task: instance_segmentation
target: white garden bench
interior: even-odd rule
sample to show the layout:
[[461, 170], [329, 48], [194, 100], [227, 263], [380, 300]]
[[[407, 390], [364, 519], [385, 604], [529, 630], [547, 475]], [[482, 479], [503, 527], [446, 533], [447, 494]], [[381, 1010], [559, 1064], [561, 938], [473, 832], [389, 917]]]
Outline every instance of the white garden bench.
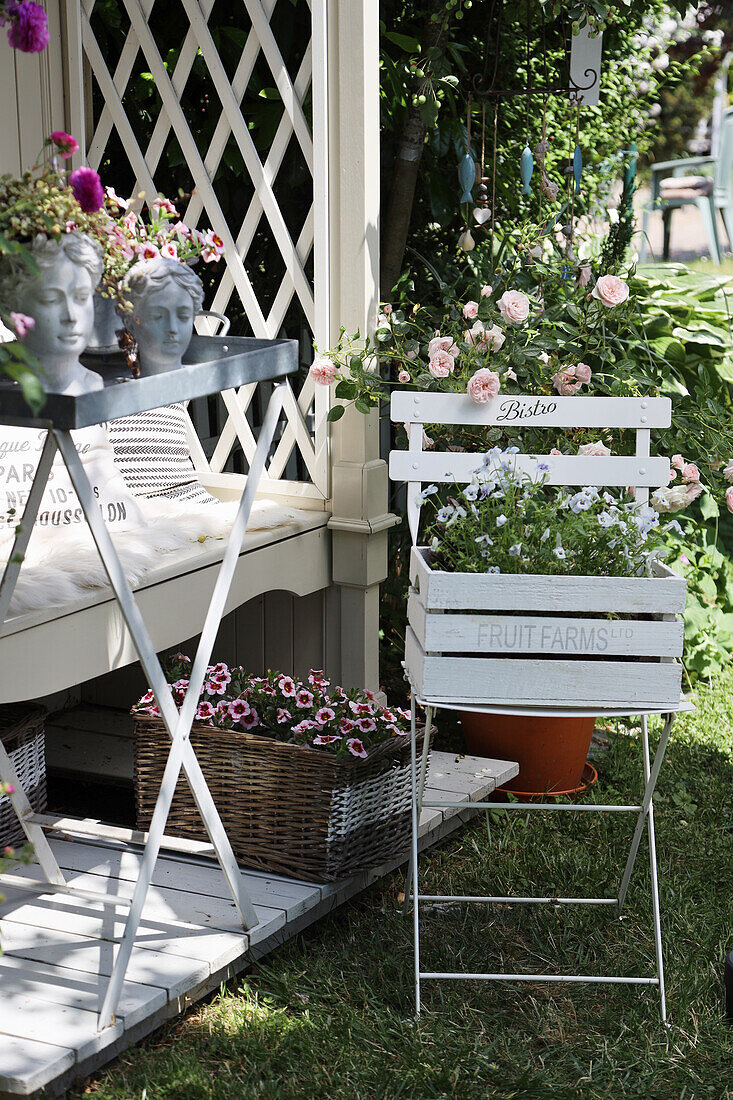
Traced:
[[[466, 485], [481, 462], [477, 453], [423, 451], [423, 431], [428, 424], [491, 427], [627, 428], [635, 431], [636, 444], [634, 456], [515, 455], [516, 468], [534, 474], [538, 458], [549, 464], [548, 485], [634, 488], [637, 503], [648, 503], [650, 489], [669, 484], [670, 461], [650, 455], [651, 430], [670, 426], [672, 404], [668, 398], [537, 397], [500, 395], [480, 406], [463, 394], [403, 392], [392, 394], [391, 420], [407, 425], [408, 449], [390, 454], [390, 477], [407, 483], [407, 511], [412, 540], [405, 669], [411, 686], [413, 746], [413, 846], [406, 896], [411, 893], [412, 869], [417, 867], [417, 826], [422, 808], [432, 804], [422, 798], [427, 762], [427, 738], [418, 779], [415, 747], [416, 705], [425, 706], [428, 729], [436, 708], [559, 717], [641, 715], [644, 794], [640, 803], [626, 806], [564, 803], [482, 803], [482, 808], [528, 811], [627, 812], [636, 815], [636, 825], [618, 895], [599, 898], [516, 897], [423, 895], [413, 888], [416, 1006], [419, 1014], [423, 979], [469, 979], [493, 981], [598, 982], [657, 986], [662, 1020], [666, 1020], [665, 995], [652, 797], [676, 712], [691, 708], [680, 698], [682, 626], [676, 617], [685, 607], [685, 582], [660, 563], [652, 576], [625, 578], [546, 577], [447, 573], [432, 569], [429, 549], [417, 546], [423, 483]], [[419, 908], [422, 901], [439, 902], [590, 904], [622, 908], [645, 824], [648, 828], [656, 968], [656, 976], [426, 972], [421, 970]], [[625, 630], [601, 649], [591, 615], [601, 624], [609, 613], [622, 613]], [[654, 713], [666, 716], [654, 760], [650, 762], [647, 716]], [[561, 631], [527, 630], [510, 632], [511, 642], [502, 642], [508, 615], [537, 627], [549, 622]]]

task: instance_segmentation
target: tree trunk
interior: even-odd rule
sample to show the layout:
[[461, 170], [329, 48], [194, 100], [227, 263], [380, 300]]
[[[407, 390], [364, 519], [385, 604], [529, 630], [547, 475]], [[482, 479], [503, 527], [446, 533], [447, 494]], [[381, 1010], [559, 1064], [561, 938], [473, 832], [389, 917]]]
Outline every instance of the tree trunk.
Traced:
[[383, 298], [388, 300], [401, 272], [409, 229], [416, 185], [427, 130], [418, 108], [410, 107], [402, 131], [396, 155], [386, 214], [382, 224], [381, 250], [380, 291]]
[[[408, 109], [397, 146], [386, 214], [382, 221], [380, 248], [380, 295], [387, 301], [401, 273], [410, 224], [416, 185], [427, 131], [420, 108], [411, 105]], [[430, 47], [438, 45], [445, 28], [445, 19], [432, 22], [432, 14], [445, 5], [432, 2], [427, 12], [421, 42], [421, 51], [424, 57]]]

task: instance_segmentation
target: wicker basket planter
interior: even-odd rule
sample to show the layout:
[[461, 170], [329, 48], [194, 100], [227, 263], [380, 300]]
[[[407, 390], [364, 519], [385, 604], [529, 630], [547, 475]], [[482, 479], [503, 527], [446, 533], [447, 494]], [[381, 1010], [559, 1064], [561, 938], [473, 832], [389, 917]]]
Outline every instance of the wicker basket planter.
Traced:
[[[243, 865], [313, 881], [331, 881], [380, 864], [408, 848], [410, 832], [410, 736], [399, 736], [376, 746], [365, 760], [343, 761], [318, 750], [275, 741], [267, 737], [232, 729], [219, 729], [200, 722], [193, 725], [191, 740], [237, 858]], [[149, 827], [170, 743], [161, 719], [137, 714], [135, 728], [135, 788], [138, 828]], [[177, 786], [167, 827], [168, 834], [207, 839], [187, 783], [182, 777]], [[424, 733], [417, 736], [420, 753]]]
[[430, 551], [413, 547], [411, 554], [406, 663], [418, 694], [428, 699], [480, 704], [593, 708], [633, 707], [674, 708], [680, 701], [683, 625], [678, 617], [685, 609], [686, 581], [659, 562], [652, 577], [600, 577], [450, 573], [432, 569]]
[[[39, 813], [45, 811], [47, 801], [44, 722], [46, 713], [42, 708], [23, 705], [7, 705], [0, 708], [0, 738], [34, 810]], [[4, 795], [0, 797], [0, 847], [17, 845], [25, 841], [25, 835], [8, 796]]]

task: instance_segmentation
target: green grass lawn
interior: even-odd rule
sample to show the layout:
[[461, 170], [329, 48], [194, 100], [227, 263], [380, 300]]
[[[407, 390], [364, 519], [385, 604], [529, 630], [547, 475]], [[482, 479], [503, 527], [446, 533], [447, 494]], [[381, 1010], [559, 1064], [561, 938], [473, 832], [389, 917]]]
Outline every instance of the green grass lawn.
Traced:
[[[656, 989], [578, 986], [571, 989], [472, 983], [428, 984], [420, 1022], [413, 1019], [411, 922], [400, 914], [401, 873], [391, 876], [290, 943], [210, 1001], [121, 1056], [108, 1073], [85, 1087], [98, 1100], [228, 1100], [232, 1098], [466, 1098], [659, 1098], [724, 1100], [733, 1096], [733, 1028], [722, 1021], [722, 962], [733, 940], [733, 671], [696, 695], [697, 711], [677, 723], [658, 787], [657, 832], [670, 1028], [660, 1026]], [[451, 907], [425, 912], [423, 966], [475, 970], [491, 967], [652, 974], [653, 950], [645, 841], [622, 919], [600, 908], [588, 911], [519, 907]], [[632, 825], [629, 815], [499, 815], [487, 823], [484, 815], [422, 859], [422, 888], [429, 893], [613, 893], [619, 880]], [[624, 801], [640, 792], [640, 744], [636, 732], [622, 726], [596, 758], [601, 780], [592, 797], [599, 801]]]

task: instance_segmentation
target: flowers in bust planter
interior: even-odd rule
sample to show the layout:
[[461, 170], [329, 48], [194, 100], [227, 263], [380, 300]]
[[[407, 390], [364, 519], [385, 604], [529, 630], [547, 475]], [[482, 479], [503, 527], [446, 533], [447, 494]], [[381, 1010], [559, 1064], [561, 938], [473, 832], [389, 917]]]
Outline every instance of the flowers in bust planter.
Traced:
[[503, 573], [632, 576], [660, 553], [664, 532], [680, 529], [675, 520], [662, 526], [657, 508], [624, 499], [622, 495], [587, 486], [573, 492], [547, 485], [553, 457], [537, 458], [530, 473], [517, 466], [516, 448], [503, 451], [498, 447], [490, 450], [466, 487], [456, 491], [444, 505], [433, 485], [423, 492], [422, 500], [434, 513], [426, 528], [426, 544], [431, 548], [433, 566], [439, 570], [495, 574]]
[[[51, 238], [58, 243], [68, 233], [79, 232], [101, 245], [105, 239], [107, 218], [100, 198], [103, 194], [99, 176], [91, 168], [79, 169], [69, 175], [56, 162], [56, 156], [67, 160], [78, 148], [75, 138], [65, 132], [56, 131], [45, 141], [40, 162], [17, 178], [7, 175], [0, 177], [0, 284], [3, 288], [0, 317], [9, 330], [22, 340], [34, 326], [34, 318], [19, 310], [13, 301], [12, 288], [18, 285], [18, 275], [23, 267], [37, 275], [39, 269], [32, 250], [43, 250]], [[42, 406], [45, 397], [38, 373], [41, 366], [28, 349], [19, 343], [0, 343], [0, 371], [19, 383], [28, 404], [36, 411]]]
[[[281, 672], [269, 671], [265, 677], [252, 676], [240, 667], [229, 668], [221, 663], [208, 667], [197, 710], [196, 720], [218, 728], [247, 731], [263, 737], [328, 753], [344, 761], [365, 759], [376, 746], [393, 738], [404, 736], [409, 730], [409, 711], [379, 706], [371, 692], [333, 686], [321, 670], [311, 670], [305, 683]], [[176, 705], [181, 708], [189, 683], [191, 660], [183, 654], [178, 654], [166, 661], [166, 673]], [[148, 691], [132, 710], [135, 714], [159, 717], [159, 712], [152, 691]]]
[[218, 262], [224, 254], [223, 242], [213, 230], [191, 229], [180, 220], [179, 212], [170, 200], [160, 194], [150, 203], [145, 217], [134, 209], [131, 202], [120, 196], [109, 186], [105, 193], [105, 208], [107, 215], [105, 250], [105, 271], [102, 283], [104, 295], [116, 299], [123, 311], [127, 306], [121, 288], [122, 281], [135, 263], [142, 259], [148, 260], [160, 257], [191, 264], [200, 258], [206, 263]]

